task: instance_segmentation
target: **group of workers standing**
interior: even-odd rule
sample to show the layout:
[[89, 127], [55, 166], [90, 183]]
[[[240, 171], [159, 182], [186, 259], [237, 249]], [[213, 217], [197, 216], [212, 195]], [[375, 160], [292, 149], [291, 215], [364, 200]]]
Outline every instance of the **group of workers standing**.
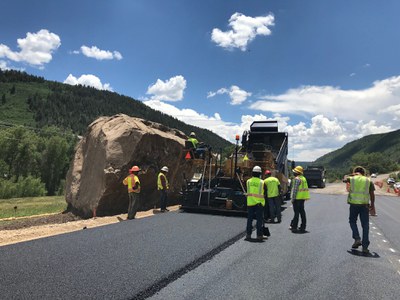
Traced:
[[[281, 223], [282, 219], [281, 206], [283, 197], [280, 182], [272, 173], [269, 169], [264, 172], [265, 178], [261, 178], [262, 172], [261, 167], [255, 166], [252, 171], [252, 178], [248, 179], [246, 183], [247, 191], [247, 205], [248, 213], [246, 231], [246, 239], [251, 239], [251, 235], [253, 227], [253, 219], [256, 218], [256, 226], [257, 240], [261, 241], [267, 237], [263, 235], [263, 227], [265, 222], [270, 223]], [[353, 173], [344, 180], [348, 193], [348, 197], [347, 201], [350, 206], [349, 213], [349, 221], [354, 241], [351, 249], [356, 249], [362, 246], [362, 253], [369, 253], [369, 211], [375, 211], [374, 202], [375, 202], [374, 185], [366, 175], [366, 171], [361, 165], [354, 168]], [[310, 195], [306, 178], [303, 175], [303, 167], [297, 166], [292, 170], [293, 178], [290, 189], [291, 193], [291, 198], [294, 214], [290, 224], [289, 229], [294, 233], [307, 233], [306, 229], [307, 221], [305, 209], [305, 201], [310, 199]], [[138, 175], [140, 169], [137, 165], [128, 170], [130, 174], [123, 180], [123, 184], [127, 186], [129, 198], [128, 213], [127, 219], [134, 219], [140, 205], [140, 195], [141, 187]], [[157, 176], [157, 188], [160, 193], [160, 212], [170, 211], [167, 208], [167, 192], [169, 188], [168, 180], [166, 175], [169, 171], [168, 166], [163, 166]], [[194, 132], [192, 132], [188, 139], [193, 145], [193, 149], [198, 149], [198, 141]], [[358, 229], [357, 222], [359, 216], [362, 228], [362, 239]], [[300, 219], [301, 221], [299, 228], [298, 226]]]
[[[127, 220], [135, 219], [135, 217], [140, 205], [140, 196], [141, 186], [140, 181], [138, 176], [140, 169], [138, 166], [133, 166], [129, 171], [130, 174], [123, 180], [123, 184], [128, 188], [129, 203], [128, 208], [128, 213]], [[169, 211], [167, 208], [167, 192], [169, 188], [168, 180], [166, 176], [170, 169], [166, 166], [163, 166], [158, 174], [157, 179], [157, 189], [160, 193], [160, 211], [165, 212]]]
[[[263, 235], [263, 227], [265, 221], [263, 215], [269, 214], [269, 218], [267, 222], [273, 223], [276, 216], [277, 222], [281, 223], [281, 192], [280, 183], [278, 179], [272, 176], [269, 170], [265, 170], [265, 180], [261, 179], [262, 170], [259, 166], [255, 166], [252, 171], [252, 178], [246, 181], [247, 191], [247, 200], [248, 214], [246, 230], [246, 239], [250, 240], [253, 227], [253, 219], [256, 218], [256, 226], [257, 240], [261, 241], [267, 237]], [[361, 165], [354, 168], [353, 173], [344, 180], [347, 189], [348, 195], [347, 201], [349, 205], [349, 222], [354, 242], [351, 249], [356, 249], [362, 246], [362, 251], [365, 255], [369, 253], [369, 211], [375, 211], [375, 202], [374, 185], [366, 175], [366, 171]], [[307, 218], [304, 206], [306, 200], [310, 199], [310, 195], [306, 178], [303, 175], [303, 167], [297, 166], [292, 170], [294, 178], [291, 182], [291, 200], [294, 212], [289, 228], [294, 233], [306, 233]], [[362, 228], [362, 239], [358, 229], [357, 222], [359, 216]], [[301, 219], [300, 227], [298, 227], [299, 219]]]
[[[282, 217], [281, 211], [282, 193], [280, 182], [275, 176], [273, 176], [270, 170], [265, 170], [265, 180], [261, 178], [262, 172], [261, 167], [255, 166], [252, 171], [252, 178], [248, 179], [246, 183], [247, 191], [247, 200], [248, 214], [246, 230], [246, 239], [251, 240], [252, 225], [254, 217], [256, 218], [256, 226], [257, 240], [261, 241], [267, 237], [263, 235], [263, 222], [274, 223], [276, 217], [276, 223], [281, 223]], [[293, 171], [294, 178], [292, 181], [291, 196], [294, 212], [294, 216], [291, 222], [290, 228], [293, 233], [298, 232], [302, 233], [306, 232], [306, 214], [304, 208], [304, 202], [310, 198], [307, 181], [303, 174], [303, 167], [297, 166]], [[298, 228], [299, 216], [301, 217], [301, 223], [300, 228]]]

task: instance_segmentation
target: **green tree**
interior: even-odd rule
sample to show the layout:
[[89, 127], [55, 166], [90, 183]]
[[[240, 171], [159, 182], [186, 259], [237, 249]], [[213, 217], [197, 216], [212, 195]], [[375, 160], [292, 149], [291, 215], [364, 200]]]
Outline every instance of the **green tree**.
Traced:
[[4, 93], [2, 96], [1, 103], [4, 104], [6, 103], [6, 96]]

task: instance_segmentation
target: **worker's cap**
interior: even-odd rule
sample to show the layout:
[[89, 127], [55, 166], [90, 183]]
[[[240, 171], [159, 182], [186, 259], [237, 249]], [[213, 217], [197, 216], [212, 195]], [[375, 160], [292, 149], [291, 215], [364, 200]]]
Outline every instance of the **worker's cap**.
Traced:
[[129, 170], [130, 173], [135, 172], [141, 171], [139, 170], [141, 169], [137, 166], [134, 166], [130, 169]]
[[270, 170], [266, 170], [265, 173], [265, 175], [271, 174], [271, 171]]
[[353, 170], [353, 173], [359, 173], [365, 175], [366, 173], [366, 171], [364, 167], [360, 166], [356, 166]]
[[195, 137], [197, 135], [193, 132], [191, 132], [190, 135], [191, 137]]
[[252, 171], [253, 172], [257, 173], [261, 173], [262, 172], [261, 167], [257, 166], [255, 166]]
[[303, 167], [301, 166], [296, 166], [292, 171], [299, 174], [303, 174]]
[[163, 166], [161, 169], [161, 171], [168, 172], [169, 172], [169, 170], [167, 166]]

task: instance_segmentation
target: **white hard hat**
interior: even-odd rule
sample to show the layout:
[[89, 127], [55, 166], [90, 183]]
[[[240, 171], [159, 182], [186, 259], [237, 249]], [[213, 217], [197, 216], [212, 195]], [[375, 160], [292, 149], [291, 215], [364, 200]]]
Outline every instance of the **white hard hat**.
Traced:
[[261, 173], [262, 172], [261, 167], [257, 166], [255, 166], [252, 171], [252, 172], [256, 172]]
[[190, 135], [191, 136], [195, 137], [197, 135], [193, 132], [191, 132]]
[[161, 171], [169, 172], [169, 170], [167, 166], [165, 166], [161, 168]]

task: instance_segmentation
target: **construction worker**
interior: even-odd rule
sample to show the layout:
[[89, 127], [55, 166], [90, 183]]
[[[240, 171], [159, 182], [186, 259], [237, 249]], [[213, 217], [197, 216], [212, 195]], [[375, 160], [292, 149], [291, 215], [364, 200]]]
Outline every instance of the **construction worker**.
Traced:
[[169, 211], [166, 206], [167, 206], [167, 192], [169, 188], [169, 185], [168, 180], [166, 176], [169, 171], [168, 167], [167, 166], [163, 166], [160, 171], [158, 175], [157, 183], [157, 187], [160, 192], [160, 208], [161, 212], [164, 212]]
[[129, 220], [134, 219], [140, 204], [140, 188], [141, 190], [140, 181], [138, 175], [140, 168], [137, 166], [133, 166], [129, 171], [130, 175], [129, 175], [123, 180], [123, 184], [127, 186], [128, 190], [129, 199], [128, 214], [127, 219]]
[[[369, 245], [369, 209], [375, 209], [374, 203], [375, 203], [374, 185], [368, 177], [367, 179], [365, 169], [361, 166], [356, 166], [353, 171], [353, 175], [348, 177], [345, 181], [347, 184], [348, 196], [347, 201], [350, 205], [349, 214], [349, 221], [354, 241], [352, 248], [355, 249], [362, 245], [362, 252], [368, 255], [369, 251], [368, 247]], [[357, 219], [359, 215], [363, 232], [361, 240], [357, 224]]]
[[264, 181], [266, 188], [266, 195], [269, 208], [270, 216], [270, 217], [267, 222], [274, 223], [275, 223], [275, 218], [277, 218], [277, 223], [281, 223], [281, 196], [280, 198], [281, 192], [280, 181], [275, 177], [272, 174], [270, 170], [266, 170], [265, 173], [266, 178]]
[[199, 143], [196, 137], [196, 134], [193, 132], [191, 132], [189, 136], [188, 141], [190, 141], [192, 144], [194, 149], [197, 149], [197, 147]]
[[251, 240], [252, 226], [254, 215], [256, 215], [256, 221], [257, 240], [262, 242], [263, 238], [263, 232], [262, 228], [263, 224], [263, 207], [265, 206], [264, 191], [264, 181], [260, 178], [262, 173], [260, 166], [255, 166], [252, 171], [252, 178], [248, 179], [246, 183], [247, 191], [247, 204], [248, 212], [246, 232], [246, 240]]
[[[303, 168], [300, 166], [296, 166], [292, 171], [294, 176], [292, 188], [291, 193], [291, 201], [293, 205], [294, 212], [294, 216], [291, 223], [290, 228], [293, 233], [306, 233], [306, 215], [304, 207], [305, 201], [310, 199], [310, 196], [308, 188], [308, 184], [306, 179], [303, 175]], [[301, 223], [300, 228], [298, 228], [299, 214], [301, 217]]]

